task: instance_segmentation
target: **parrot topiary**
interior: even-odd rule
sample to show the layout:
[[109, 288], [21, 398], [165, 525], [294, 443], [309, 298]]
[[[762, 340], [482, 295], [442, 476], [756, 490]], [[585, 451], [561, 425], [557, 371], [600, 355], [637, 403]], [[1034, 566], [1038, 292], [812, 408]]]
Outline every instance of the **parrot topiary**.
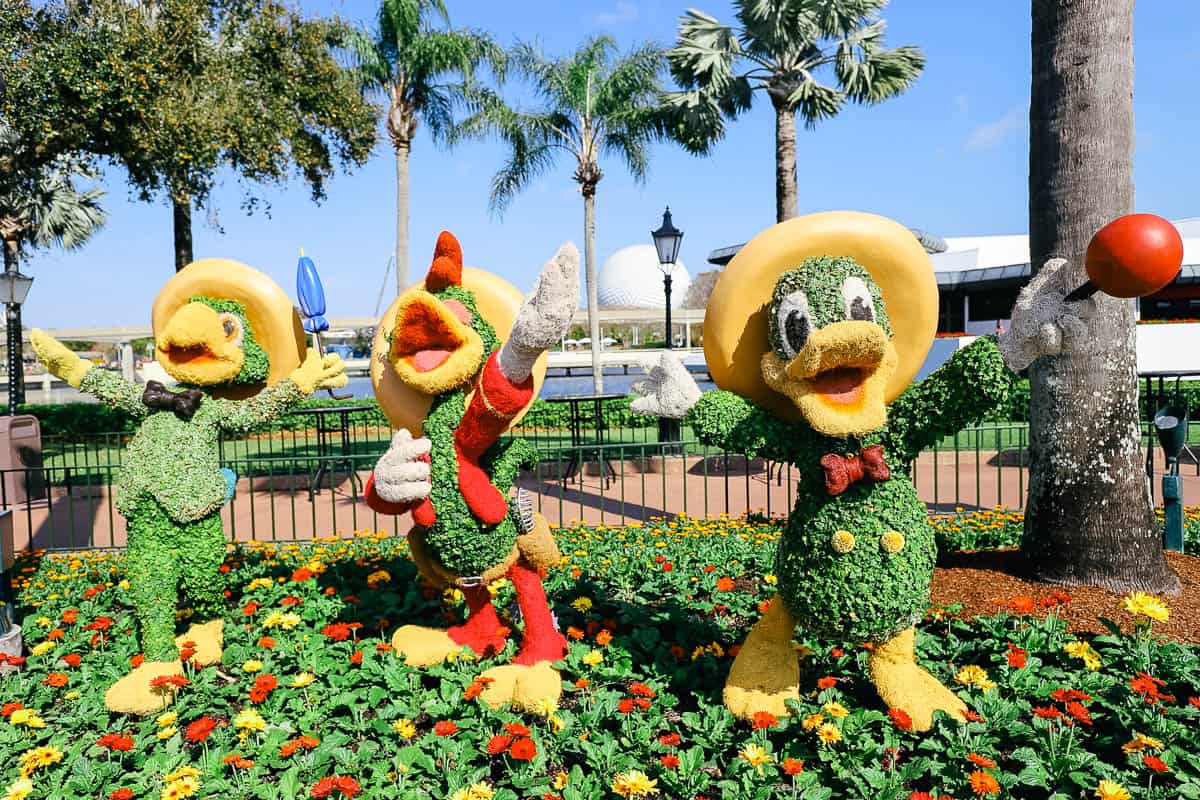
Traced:
[[[171, 687], [153, 687], [154, 679], [182, 673], [180, 649], [185, 644], [199, 666], [218, 663], [222, 657], [224, 596], [219, 570], [226, 553], [226, 540], [219, 512], [231, 493], [229, 484], [219, 465], [218, 436], [243, 433], [284, 413], [316, 389], [345, 385], [344, 365], [336, 354], [323, 357], [305, 347], [299, 319], [286, 294], [266, 275], [233, 261], [209, 259], [188, 264], [163, 287], [153, 308], [156, 361], [181, 385], [176, 391], [152, 380], [141, 386], [82, 359], [41, 330], [33, 330], [30, 341], [46, 369], [79, 390], [125, 411], [141, 423], [128, 445], [116, 483], [116, 507], [128, 522], [128, 575], [144, 662], [106, 691], [106, 704], [111, 711], [143, 715], [158, 712], [171, 698]], [[175, 636], [179, 591], [187, 595], [195, 623], [183, 635]]]
[[914, 625], [926, 612], [935, 559], [935, 541], [925, 508], [908, 476], [910, 464], [926, 446], [980, 419], [1007, 399], [1009, 374], [993, 339], [987, 336], [958, 351], [938, 371], [910, 386], [930, 347], [936, 331], [938, 296], [930, 259], [910, 231], [896, 223], [867, 213], [833, 212], [795, 218], [766, 230], [744, 247], [722, 273], [709, 300], [704, 333], [706, 362], [719, 389], [701, 394], [684, 367], [669, 356], [636, 386], [635, 412], [682, 418], [706, 444], [795, 464], [799, 474], [798, 494], [775, 556], [779, 593], [740, 649], [724, 688], [724, 704], [737, 716], [748, 719], [760, 711], [787, 716], [786, 700], [799, 698], [799, 666], [791, 640], [797, 625], [820, 637], [869, 643], [870, 676], [884, 702], [909, 714], [916, 729], [929, 729], [937, 710], [961, 716], [967, 705], [914, 661]]
[[548, 524], [522, 490], [511, 501], [508, 495], [521, 465], [534, 461], [533, 449], [523, 440], [498, 441], [531, 405], [545, 372], [545, 351], [563, 337], [578, 304], [578, 252], [567, 243], [543, 269], [533, 294], [524, 303], [517, 289], [489, 273], [463, 267], [461, 246], [449, 232], [440, 234], [431, 267], [424, 281], [401, 294], [380, 322], [372, 356], [372, 377], [379, 403], [397, 430], [390, 448], [375, 467], [366, 487], [366, 502], [380, 513], [411, 513], [414, 527], [408, 536], [414, 560], [426, 581], [462, 589], [470, 613], [464, 624], [444, 630], [406, 624], [393, 635], [392, 648], [411, 666], [428, 666], [445, 660], [465, 647], [480, 657], [503, 650], [508, 632], [491, 601], [488, 584], [504, 576], [512, 580], [524, 629], [521, 646], [511, 663], [486, 670], [481, 698], [493, 708], [508, 704], [531, 712], [559, 699], [562, 679], [550, 665], [564, 656], [568, 645], [557, 627], [542, 584], [543, 570], [558, 564], [561, 556]]

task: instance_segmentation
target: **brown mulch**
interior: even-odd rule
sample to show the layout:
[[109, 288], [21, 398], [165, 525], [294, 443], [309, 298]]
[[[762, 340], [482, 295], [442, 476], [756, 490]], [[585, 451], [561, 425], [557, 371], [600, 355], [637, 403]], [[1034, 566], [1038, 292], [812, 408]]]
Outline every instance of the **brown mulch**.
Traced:
[[[1079, 633], [1106, 633], [1107, 629], [1097, 619], [1102, 616], [1117, 623], [1126, 631], [1132, 630], [1132, 618], [1120, 608], [1121, 594], [1090, 586], [1061, 587], [1035, 582], [1027, 577], [1023, 561], [1018, 550], [945, 553], [940, 556], [932, 587], [932, 602], [938, 605], [963, 604], [966, 616], [995, 614], [998, 608], [997, 600], [1007, 601], [1016, 597], [1031, 597], [1036, 602], [1058, 590], [1064, 591], [1071, 596], [1071, 602], [1055, 610], [1066, 619], [1070, 630]], [[1180, 577], [1183, 587], [1181, 595], [1164, 597], [1171, 610], [1169, 622], [1154, 624], [1154, 632], [1180, 642], [1200, 643], [1200, 558], [1169, 552], [1167, 556], [1170, 565]], [[1048, 611], [1039, 606], [1034, 615], [1044, 616]]]

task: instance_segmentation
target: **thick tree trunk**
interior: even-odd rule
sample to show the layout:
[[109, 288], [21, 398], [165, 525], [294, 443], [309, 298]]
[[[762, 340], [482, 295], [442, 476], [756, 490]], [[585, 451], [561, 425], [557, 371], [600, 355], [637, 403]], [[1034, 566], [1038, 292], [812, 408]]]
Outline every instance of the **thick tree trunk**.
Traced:
[[794, 111], [787, 108], [780, 102], [774, 101], [776, 120], [776, 189], [777, 223], [797, 216], [798, 211], [796, 159], [796, 135]]
[[586, 183], [581, 186], [584, 200], [585, 244], [585, 274], [589, 329], [589, 336], [591, 340], [591, 354], [594, 394], [603, 394], [603, 375], [600, 354], [600, 333], [595, 256], [595, 197], [596, 185]]
[[[1165, 561], [1161, 532], [1155, 522], [1141, 447], [1133, 302], [1099, 295], [1103, 336], [1098, 353], [1040, 358], [1031, 369], [1031, 475], [1023, 546], [1037, 577], [1051, 583], [1095, 585], [1117, 591], [1178, 592], [1180, 583]], [[1035, 270], [1051, 257], [1064, 257], [1071, 265], [1068, 290], [1085, 281], [1084, 257], [1090, 237], [1105, 224], [1133, 209], [1133, 61], [1132, 32], [1134, 0], [1032, 0], [1032, 88], [1030, 112], [1030, 257]]]
[[172, 196], [173, 212], [173, 227], [175, 262], [176, 271], [181, 270], [194, 260], [191, 218], [191, 205], [190, 198], [186, 196]]
[[397, 142], [395, 146], [396, 162], [397, 211], [396, 224], [396, 249], [395, 253], [396, 265], [397, 290], [398, 294], [408, 286], [409, 209], [409, 161], [411, 144], [407, 142]]

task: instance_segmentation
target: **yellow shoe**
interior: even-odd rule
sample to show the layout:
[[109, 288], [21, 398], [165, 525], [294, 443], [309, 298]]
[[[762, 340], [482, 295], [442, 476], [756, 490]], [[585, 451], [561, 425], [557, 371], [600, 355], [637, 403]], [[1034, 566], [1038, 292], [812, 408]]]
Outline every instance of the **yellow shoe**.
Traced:
[[418, 668], [432, 666], [443, 662], [461, 650], [463, 646], [453, 641], [444, 630], [412, 625], [405, 625], [396, 631], [392, 638], [392, 646], [397, 656], [403, 657], [407, 665]]
[[723, 692], [724, 705], [733, 715], [741, 719], [750, 720], [756, 713], [766, 712], [780, 718], [788, 717], [791, 713], [785, 702], [799, 699], [799, 660], [792, 644], [794, 620], [784, 607], [782, 601], [776, 599], [749, 634], [733, 664]]
[[145, 662], [110, 687], [105, 694], [105, 704], [110, 712], [146, 716], [161, 712], [165, 708], [173, 701], [175, 694], [175, 687], [154, 688], [151, 684], [156, 678], [175, 675], [182, 675], [183, 666], [180, 660], [169, 662]]
[[873, 683], [884, 702], [891, 708], [898, 708], [909, 714], [915, 731], [928, 731], [932, 726], [934, 712], [940, 710], [955, 718], [963, 719], [968, 708], [962, 700], [914, 661], [915, 630], [909, 628], [886, 642], [875, 647], [868, 660], [868, 668]]
[[481, 677], [488, 680], [479, 697], [492, 709], [496, 710], [508, 704], [512, 705], [513, 710], [534, 713], [544, 713], [549, 709], [557, 707], [562, 691], [561, 673], [551, 667], [550, 662], [540, 662], [531, 666], [515, 665], [511, 664], [492, 668], [482, 673]]
[[223, 635], [224, 619], [215, 619], [204, 623], [191, 625], [187, 631], [175, 639], [178, 649], [183, 650], [186, 642], [191, 642], [195, 652], [191, 661], [200, 667], [204, 667], [220, 663], [223, 655]]

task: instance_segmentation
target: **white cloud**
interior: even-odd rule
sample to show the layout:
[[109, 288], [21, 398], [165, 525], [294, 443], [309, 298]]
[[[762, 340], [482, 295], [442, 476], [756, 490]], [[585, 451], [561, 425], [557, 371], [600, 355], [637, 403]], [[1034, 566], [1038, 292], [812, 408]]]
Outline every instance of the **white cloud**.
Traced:
[[596, 25], [606, 27], [634, 22], [639, 17], [639, 11], [636, 5], [628, 0], [617, 0], [615, 8], [611, 11], [602, 12], [595, 15], [593, 19]]
[[1019, 131], [1026, 124], [1028, 109], [1023, 107], [1016, 107], [997, 120], [977, 127], [971, 131], [965, 143], [964, 148], [969, 151], [977, 151], [986, 150], [996, 147], [1013, 134]]

